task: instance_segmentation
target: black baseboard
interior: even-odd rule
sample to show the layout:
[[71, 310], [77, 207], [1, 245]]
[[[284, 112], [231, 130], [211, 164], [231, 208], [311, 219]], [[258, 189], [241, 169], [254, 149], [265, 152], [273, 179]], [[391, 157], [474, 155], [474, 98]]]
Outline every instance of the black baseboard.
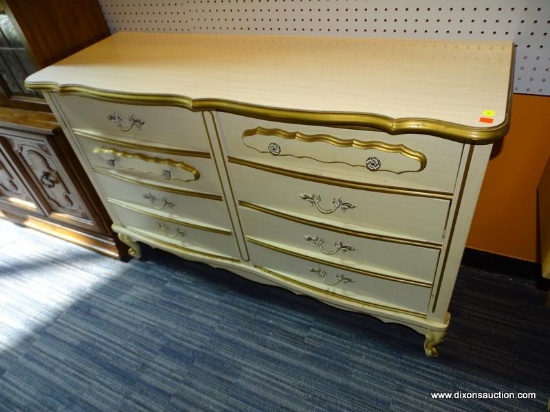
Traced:
[[550, 280], [542, 278], [541, 264], [491, 253], [468, 248], [466, 248], [462, 260], [462, 265], [482, 270], [493, 272], [497, 272], [508, 276], [525, 278], [535, 280], [538, 286], [545, 289], [550, 289]]

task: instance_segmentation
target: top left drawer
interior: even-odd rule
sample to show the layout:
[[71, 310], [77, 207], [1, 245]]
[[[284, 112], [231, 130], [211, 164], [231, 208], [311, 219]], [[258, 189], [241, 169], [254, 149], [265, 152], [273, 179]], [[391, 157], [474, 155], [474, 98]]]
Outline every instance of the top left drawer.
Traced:
[[210, 152], [210, 146], [202, 115], [183, 108], [170, 106], [155, 106], [123, 104], [70, 95], [56, 95], [55, 97], [67, 119], [71, 128], [118, 138], [129, 143], [139, 141], [150, 144], [164, 145], [174, 148]]

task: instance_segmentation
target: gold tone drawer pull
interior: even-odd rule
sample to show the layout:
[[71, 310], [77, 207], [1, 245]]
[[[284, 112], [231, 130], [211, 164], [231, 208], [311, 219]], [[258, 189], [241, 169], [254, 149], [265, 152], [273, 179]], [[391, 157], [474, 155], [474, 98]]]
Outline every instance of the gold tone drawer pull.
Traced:
[[344, 254], [348, 251], [353, 251], [356, 249], [353, 247], [348, 245], [344, 245], [343, 242], [334, 242], [335, 249], [331, 251], [324, 249], [323, 245], [325, 240], [316, 236], [312, 236], [306, 235], [305, 239], [313, 244], [314, 246], [319, 248], [323, 253], [328, 255], [332, 255], [341, 250]]
[[332, 282], [328, 282], [326, 279], [327, 273], [319, 268], [317, 269], [313, 268], [309, 268], [309, 271], [313, 273], [317, 274], [318, 277], [322, 279], [325, 284], [331, 286], [335, 286], [339, 284], [340, 283], [346, 284], [347, 283], [353, 283], [356, 282], [352, 279], [347, 277], [342, 274], [339, 274], [335, 275], [336, 281]]
[[[176, 227], [173, 234], [167, 234], [166, 236], [170, 238], [175, 238], [178, 236], [184, 237], [186, 234], [180, 227]], [[164, 232], [168, 232], [170, 229], [167, 225], [161, 222], [160, 222], [156, 224], [157, 228], [163, 231]]]
[[113, 113], [108, 115], [108, 120], [113, 121], [120, 130], [125, 132], [131, 130], [135, 125], [137, 129], [141, 130], [141, 127], [146, 123], [139, 118], [135, 118], [133, 114], [128, 117], [129, 125], [130, 126], [124, 127], [122, 124], [123, 121], [121, 116], [117, 112], [113, 112]]
[[312, 207], [316, 207], [318, 211], [324, 214], [331, 214], [339, 209], [343, 212], [347, 211], [346, 210], [355, 208], [356, 206], [348, 202], [344, 202], [341, 198], [338, 199], [334, 198], [333, 201], [334, 207], [331, 209], [323, 209], [319, 204], [321, 201], [321, 196], [313, 194], [312, 195], [306, 194], [300, 194], [300, 198], [308, 202]]
[[176, 205], [174, 202], [170, 201], [166, 198], [159, 199], [151, 193], [148, 193], [143, 196], [147, 201], [148, 199], [155, 209], [160, 210], [167, 206], [168, 207], [172, 208]]
[[[93, 151], [94, 154], [107, 154], [115, 157], [119, 157], [131, 159], [137, 159], [142, 161], [154, 163], [182, 169], [193, 175], [193, 178], [184, 180], [186, 182], [199, 180], [200, 176], [200, 172], [194, 167], [184, 162], [161, 158], [152, 157], [137, 153], [130, 153], [110, 148], [96, 147]], [[161, 173], [162, 177], [169, 179], [171, 178], [171, 174], [169, 170], [164, 169]], [[108, 159], [107, 162], [112, 168], [115, 164], [114, 159]]]

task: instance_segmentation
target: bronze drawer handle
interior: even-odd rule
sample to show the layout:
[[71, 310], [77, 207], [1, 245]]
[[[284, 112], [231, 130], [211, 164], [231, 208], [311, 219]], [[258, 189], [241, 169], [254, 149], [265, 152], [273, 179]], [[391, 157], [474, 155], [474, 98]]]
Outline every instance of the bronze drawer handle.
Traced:
[[300, 194], [300, 198], [308, 202], [312, 207], [316, 207], [318, 211], [324, 214], [331, 214], [339, 209], [343, 212], [347, 211], [346, 210], [355, 208], [356, 206], [348, 202], [343, 201], [341, 198], [336, 199], [336, 198], [333, 199], [333, 203], [334, 207], [331, 209], [324, 209], [319, 205], [322, 199], [320, 195], [312, 194], [313, 195], [307, 194]]
[[155, 209], [160, 210], [166, 207], [172, 208], [176, 206], [175, 202], [170, 201], [166, 198], [159, 199], [151, 193], [146, 193], [148, 194], [143, 195], [144, 198], [150, 201], [151, 204]]
[[130, 126], [124, 127], [122, 124], [123, 121], [121, 116], [117, 112], [113, 112], [113, 113], [108, 115], [108, 120], [113, 121], [120, 130], [125, 132], [131, 130], [135, 125], [137, 129], [141, 130], [141, 127], [146, 123], [139, 118], [135, 118], [133, 114], [128, 117], [129, 125]]
[[[176, 227], [173, 234], [166, 234], [167, 237], [171, 238], [175, 238], [179, 236], [183, 237], [187, 235], [186, 234], [180, 227]], [[158, 222], [156, 225], [158, 229], [159, 229], [166, 233], [171, 229], [168, 226], [162, 222]]]
[[342, 274], [339, 274], [335, 275], [336, 281], [332, 282], [328, 282], [326, 279], [327, 273], [323, 270], [319, 268], [315, 269], [316, 268], [309, 268], [309, 271], [318, 275], [318, 277], [322, 279], [325, 284], [329, 286], [335, 286], [339, 284], [340, 283], [346, 284], [347, 283], [352, 283], [356, 282], [352, 279], [347, 277]]
[[324, 254], [331, 255], [336, 254], [338, 251], [342, 251], [342, 253], [346, 253], [348, 251], [353, 251], [356, 249], [353, 247], [345, 244], [341, 241], [334, 243], [335, 249], [331, 251], [327, 250], [323, 247], [324, 242], [325, 242], [323, 238], [319, 238], [318, 236], [314, 236], [306, 235], [305, 239], [314, 245], [314, 246], [319, 248]]
[[[143, 161], [167, 166], [184, 170], [192, 175], [192, 179], [185, 179], [184, 182], [196, 181], [200, 179], [200, 172], [194, 167], [182, 161], [176, 161], [169, 159], [153, 157], [138, 153], [130, 153], [111, 148], [97, 147], [93, 149], [93, 154], [106, 154], [111, 155], [116, 158], [117, 157], [132, 159], [137, 159]], [[171, 178], [171, 173], [168, 169], [164, 169], [160, 172], [162, 177], [168, 180]], [[115, 167], [115, 158], [111, 158], [107, 160], [108, 166]]]

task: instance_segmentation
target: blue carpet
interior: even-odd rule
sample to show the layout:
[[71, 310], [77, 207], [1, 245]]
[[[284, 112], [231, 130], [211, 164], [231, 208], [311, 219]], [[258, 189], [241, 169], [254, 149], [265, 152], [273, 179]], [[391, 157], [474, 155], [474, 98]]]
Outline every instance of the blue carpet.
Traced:
[[[422, 351], [423, 337], [403, 326], [383, 323], [368, 316], [342, 311], [282, 289], [255, 284], [230, 273], [179, 259], [163, 252], [144, 247], [143, 259], [119, 262], [55, 238], [0, 220], [0, 411], [396, 411], [545, 411], [550, 393], [550, 310], [544, 308], [545, 292], [536, 289], [534, 281], [462, 267], [451, 307], [452, 319], [447, 341], [440, 347], [440, 358], [427, 358]], [[536, 399], [432, 399], [431, 392], [536, 393]]]

